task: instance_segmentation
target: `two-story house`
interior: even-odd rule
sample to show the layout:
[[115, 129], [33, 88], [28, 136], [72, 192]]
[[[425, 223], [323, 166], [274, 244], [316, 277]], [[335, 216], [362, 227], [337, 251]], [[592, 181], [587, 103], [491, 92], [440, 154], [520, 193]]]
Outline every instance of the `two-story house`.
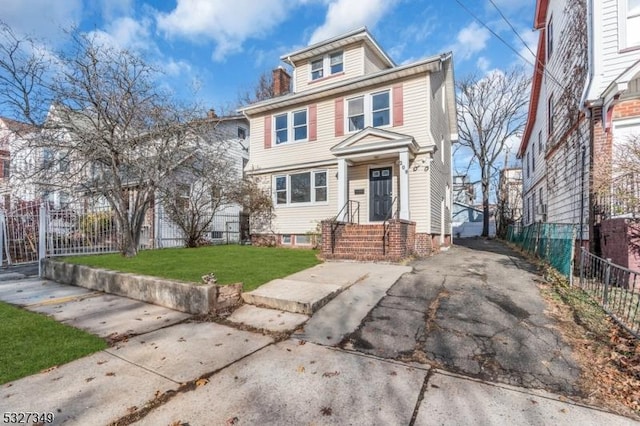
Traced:
[[[557, 223], [576, 224], [577, 238], [597, 253], [602, 253], [604, 241], [625, 240], [618, 238], [603, 238], [601, 225], [613, 215], [611, 197], [602, 197], [598, 181], [610, 179], [615, 166], [611, 161], [616, 144], [640, 132], [640, 5], [637, 0], [537, 0], [533, 27], [539, 30], [539, 35], [528, 120], [518, 154], [523, 161], [524, 203], [523, 221], [525, 225], [542, 220]], [[614, 179], [611, 184], [613, 192], [618, 181]]]
[[[282, 95], [280, 89], [289, 87], [288, 76], [283, 68], [275, 71], [276, 97], [240, 109], [251, 120], [250, 161], [246, 171], [257, 179], [273, 196], [275, 216], [269, 226], [252, 230], [255, 235], [271, 235], [277, 244], [297, 246], [311, 245], [312, 234], [319, 232], [321, 221], [325, 221], [322, 241], [323, 253], [328, 256], [367, 259], [398, 257], [411, 253], [425, 255], [441, 246], [449, 246], [451, 231], [451, 143], [457, 139], [453, 62], [450, 53], [399, 66], [384, 52], [365, 27], [281, 56], [281, 60], [292, 68], [291, 92]], [[390, 226], [401, 236], [387, 238]], [[389, 247], [390, 242], [406, 245], [401, 249]]]

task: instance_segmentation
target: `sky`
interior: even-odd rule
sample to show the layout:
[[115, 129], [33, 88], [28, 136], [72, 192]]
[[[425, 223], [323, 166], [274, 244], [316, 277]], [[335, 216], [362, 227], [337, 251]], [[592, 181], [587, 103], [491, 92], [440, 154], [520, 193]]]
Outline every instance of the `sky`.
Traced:
[[0, 18], [18, 34], [27, 34], [40, 40], [54, 50], [62, 46], [65, 39], [64, 30], [73, 26], [84, 32], [95, 33], [120, 47], [132, 49], [163, 71], [164, 83], [179, 96], [192, 99], [207, 107], [226, 112], [236, 110], [240, 94], [254, 87], [261, 74], [281, 65], [280, 56], [316, 42], [366, 26], [379, 44], [398, 65], [452, 50], [456, 79], [476, 72], [477, 76], [534, 60], [528, 49], [535, 51], [537, 34], [532, 28], [535, 0], [170, 0], [57, 0], [53, 8], [50, 0], [0, 0]]

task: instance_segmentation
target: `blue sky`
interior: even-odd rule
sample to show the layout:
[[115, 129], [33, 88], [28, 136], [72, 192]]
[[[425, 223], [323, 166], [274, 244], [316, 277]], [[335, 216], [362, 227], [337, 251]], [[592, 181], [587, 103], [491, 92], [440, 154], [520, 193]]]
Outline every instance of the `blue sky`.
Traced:
[[50, 0], [0, 0], [1, 18], [19, 34], [29, 34], [42, 40], [53, 49], [61, 47], [64, 39], [62, 29], [73, 25], [86, 32], [94, 32], [121, 47], [132, 48], [165, 72], [164, 83], [182, 97], [193, 98], [205, 106], [228, 111], [236, 106], [239, 93], [252, 88], [261, 73], [268, 72], [280, 64], [279, 59], [281, 55], [310, 44], [366, 25], [382, 47], [399, 65], [447, 51], [453, 51], [456, 77], [460, 78], [474, 72], [480, 75], [496, 69], [503, 69], [524, 61], [513, 50], [531, 59], [531, 55], [500, 15], [499, 10], [534, 52], [538, 35], [532, 29], [535, 0], [458, 0], [511, 46], [513, 51], [476, 20], [455, 0], [170, 0], [57, 0], [54, 7]]

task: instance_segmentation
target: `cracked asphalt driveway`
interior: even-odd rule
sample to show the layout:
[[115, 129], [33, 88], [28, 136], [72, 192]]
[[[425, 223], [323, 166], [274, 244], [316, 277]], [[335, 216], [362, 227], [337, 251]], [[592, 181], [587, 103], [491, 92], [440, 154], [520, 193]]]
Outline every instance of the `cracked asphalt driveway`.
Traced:
[[500, 242], [481, 239], [459, 240], [450, 250], [432, 257], [413, 262], [414, 271], [403, 276], [364, 320], [359, 329], [343, 340], [342, 347], [386, 358], [427, 363], [442, 369], [491, 381], [573, 395], [579, 394], [577, 382], [581, 370], [571, 356], [571, 350], [554, 326], [554, 320], [545, 314], [545, 303], [536, 284], [539, 277], [531, 264]]

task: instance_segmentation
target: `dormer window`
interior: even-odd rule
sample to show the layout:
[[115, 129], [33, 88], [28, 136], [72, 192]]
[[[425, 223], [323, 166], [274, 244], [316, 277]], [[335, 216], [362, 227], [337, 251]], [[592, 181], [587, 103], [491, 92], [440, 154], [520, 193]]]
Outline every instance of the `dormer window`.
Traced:
[[311, 74], [311, 79], [312, 81], [320, 79], [324, 77], [341, 73], [344, 71], [343, 56], [343, 51], [335, 52], [313, 60], [310, 62]]

